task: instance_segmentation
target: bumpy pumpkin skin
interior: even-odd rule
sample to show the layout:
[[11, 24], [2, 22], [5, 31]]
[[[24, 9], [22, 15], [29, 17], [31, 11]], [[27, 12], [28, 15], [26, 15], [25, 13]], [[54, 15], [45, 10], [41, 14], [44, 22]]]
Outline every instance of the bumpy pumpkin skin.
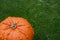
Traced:
[[32, 27], [30, 23], [28, 23], [28, 21], [26, 19], [17, 17], [9, 17], [7, 18], [3, 21], [0, 23], [0, 40], [32, 40], [34, 35], [34, 32]]

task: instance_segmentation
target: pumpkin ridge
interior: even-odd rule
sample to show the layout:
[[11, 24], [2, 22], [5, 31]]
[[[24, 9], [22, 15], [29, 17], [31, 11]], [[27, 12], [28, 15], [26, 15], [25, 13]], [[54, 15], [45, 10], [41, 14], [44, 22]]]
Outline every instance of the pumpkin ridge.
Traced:
[[[26, 38], [28, 38], [27, 34], [19, 30], [18, 31], [26, 36]], [[22, 30], [22, 29], [21, 28], [21, 30]]]
[[10, 26], [9, 24], [3, 22], [2, 24]]
[[[4, 30], [4, 31], [9, 29], [11, 28], [7, 25], [4, 27], [5, 26], [1, 27], [0, 26], [0, 30]], [[5, 24], [4, 23], [4, 25], [5, 25]], [[6, 28], [6, 26], [7, 26], [7, 27]]]
[[[4, 32], [4, 38], [5, 36], [7, 40], [7, 38], [10, 34], [11, 31], [7, 33], [7, 34]], [[7, 28], [7, 30], [8, 30], [8, 29]], [[6, 30], [5, 29], [5, 31], [6, 31]], [[6, 34], [6, 36], [5, 35]]]
[[8, 20], [10, 24], [11, 25], [13, 21], [12, 20], [11, 16], [9, 20], [8, 18]]

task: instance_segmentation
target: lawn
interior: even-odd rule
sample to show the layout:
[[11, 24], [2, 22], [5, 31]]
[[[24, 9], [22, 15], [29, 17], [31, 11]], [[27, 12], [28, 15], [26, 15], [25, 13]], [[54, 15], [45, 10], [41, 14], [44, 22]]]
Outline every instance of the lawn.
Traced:
[[11, 16], [22, 17], [26, 19], [30, 22], [33, 27], [35, 32], [34, 39], [32, 40], [60, 40], [60, 7], [59, 3], [60, 5], [60, 0], [0, 0], [0, 22], [6, 18], [6, 17]]

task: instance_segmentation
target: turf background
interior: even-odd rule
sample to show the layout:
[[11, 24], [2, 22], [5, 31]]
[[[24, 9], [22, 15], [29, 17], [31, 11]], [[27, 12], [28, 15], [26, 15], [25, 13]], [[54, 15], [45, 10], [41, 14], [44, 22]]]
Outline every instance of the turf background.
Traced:
[[6, 18], [6, 17], [11, 16], [21, 17], [25, 18], [31, 23], [33, 27], [35, 32], [34, 39], [32, 40], [60, 40], [60, 7], [59, 3], [60, 5], [60, 0], [0, 0], [0, 22]]

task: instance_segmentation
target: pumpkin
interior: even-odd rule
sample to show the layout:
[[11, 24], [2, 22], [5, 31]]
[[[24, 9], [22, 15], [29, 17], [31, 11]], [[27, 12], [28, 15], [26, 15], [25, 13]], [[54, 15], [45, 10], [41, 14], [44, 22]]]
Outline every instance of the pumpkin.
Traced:
[[17, 17], [9, 17], [7, 18], [0, 23], [0, 40], [33, 40], [34, 32], [34, 31], [31, 25], [26, 19]]

